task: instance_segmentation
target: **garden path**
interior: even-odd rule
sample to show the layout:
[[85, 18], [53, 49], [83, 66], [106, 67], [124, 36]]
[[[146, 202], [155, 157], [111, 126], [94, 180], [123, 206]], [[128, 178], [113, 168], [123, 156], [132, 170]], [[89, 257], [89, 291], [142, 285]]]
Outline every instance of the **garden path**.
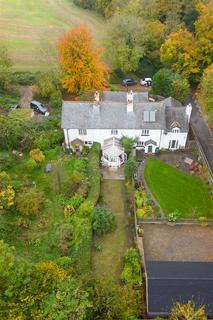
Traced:
[[125, 251], [132, 245], [132, 236], [130, 224], [130, 213], [128, 209], [126, 195], [125, 185], [124, 181], [120, 180], [115, 180], [103, 179], [101, 186], [101, 200], [108, 210], [109, 210], [115, 215], [116, 221], [116, 229], [113, 231], [103, 236], [95, 238], [95, 243], [93, 255], [93, 269], [95, 277], [102, 277], [111, 279], [119, 281], [120, 274], [122, 270], [122, 262]]

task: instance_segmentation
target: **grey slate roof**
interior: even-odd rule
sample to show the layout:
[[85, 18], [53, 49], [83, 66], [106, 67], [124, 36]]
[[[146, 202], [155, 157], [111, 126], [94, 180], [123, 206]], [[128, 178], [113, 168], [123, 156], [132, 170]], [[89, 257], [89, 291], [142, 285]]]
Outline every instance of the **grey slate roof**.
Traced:
[[205, 305], [205, 310], [206, 314], [211, 315], [213, 314], [213, 262], [184, 262], [152, 261], [147, 261], [146, 265], [148, 292], [148, 312], [149, 316], [152, 316], [164, 314], [168, 314], [171, 308], [175, 302], [186, 303], [192, 299], [197, 306]]
[[[62, 128], [67, 129], [143, 129], [160, 129], [171, 130], [171, 121], [173, 121], [174, 116], [178, 118], [174, 120], [180, 123], [181, 131], [186, 132], [188, 131], [188, 126], [185, 107], [172, 107], [174, 108], [165, 107], [164, 101], [158, 102], [150, 102], [146, 100], [146, 102], [137, 102], [137, 101], [142, 101], [142, 95], [138, 94], [134, 94], [134, 112], [127, 112], [126, 97], [126, 92], [104, 92], [105, 101], [100, 101], [99, 103], [87, 102], [63, 101], [62, 112]], [[156, 111], [156, 122], [144, 122], [144, 111], [152, 111], [150, 110]]]
[[[127, 97], [127, 92], [118, 92], [106, 91], [104, 92], [103, 93], [103, 100], [105, 101], [122, 102], [126, 103]], [[139, 102], [147, 102], [148, 100], [148, 92], [134, 92], [133, 94], [134, 98], [134, 102], [138, 103]]]

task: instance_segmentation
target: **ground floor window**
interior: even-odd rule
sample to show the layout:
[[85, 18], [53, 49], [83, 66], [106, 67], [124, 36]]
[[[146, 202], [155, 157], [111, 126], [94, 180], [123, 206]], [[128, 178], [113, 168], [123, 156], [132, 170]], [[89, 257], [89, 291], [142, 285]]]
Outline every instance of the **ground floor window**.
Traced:
[[138, 147], [143, 147], [144, 145], [144, 141], [138, 141], [137, 144]]
[[169, 143], [169, 148], [174, 149], [178, 147], [178, 140], [170, 140]]

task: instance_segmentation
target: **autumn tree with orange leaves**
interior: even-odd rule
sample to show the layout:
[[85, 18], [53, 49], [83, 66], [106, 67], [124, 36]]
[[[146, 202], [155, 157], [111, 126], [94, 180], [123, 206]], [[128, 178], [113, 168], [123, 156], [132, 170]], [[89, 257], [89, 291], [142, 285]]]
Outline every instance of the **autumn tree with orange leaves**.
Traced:
[[59, 57], [61, 66], [64, 73], [62, 80], [62, 86], [70, 92], [76, 94], [80, 94], [80, 93], [94, 89], [99, 90], [103, 90], [107, 86], [107, 82], [108, 74], [109, 70], [106, 64], [101, 61], [101, 57], [102, 49], [96, 47], [93, 40], [90, 32], [86, 26], [82, 26], [72, 29], [63, 36], [59, 41]]

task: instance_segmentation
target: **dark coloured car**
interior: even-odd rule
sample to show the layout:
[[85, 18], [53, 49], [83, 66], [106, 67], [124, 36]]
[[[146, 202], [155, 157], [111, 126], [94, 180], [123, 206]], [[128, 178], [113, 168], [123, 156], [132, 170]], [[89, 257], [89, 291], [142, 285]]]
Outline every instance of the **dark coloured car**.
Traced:
[[125, 79], [122, 81], [122, 85], [125, 86], [130, 86], [137, 85], [137, 81], [132, 79]]
[[33, 100], [30, 104], [31, 109], [35, 110], [34, 111], [43, 115], [49, 115], [48, 110], [43, 104], [39, 102], [34, 100], [34, 102]]

